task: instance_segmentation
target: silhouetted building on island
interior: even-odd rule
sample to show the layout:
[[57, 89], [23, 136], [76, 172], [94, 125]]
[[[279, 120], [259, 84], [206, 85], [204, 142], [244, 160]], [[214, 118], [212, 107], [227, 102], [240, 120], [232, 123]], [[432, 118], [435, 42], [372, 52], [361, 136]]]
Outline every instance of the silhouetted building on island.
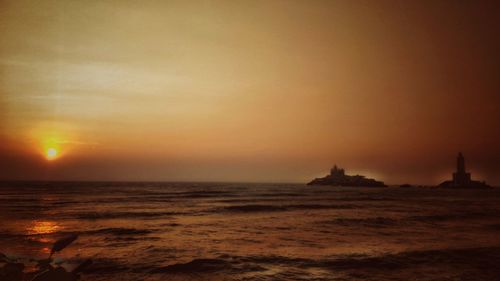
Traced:
[[486, 188], [490, 187], [485, 182], [475, 181], [471, 179], [471, 174], [466, 172], [465, 165], [465, 160], [462, 154], [463, 153], [459, 153], [457, 159], [457, 169], [455, 173], [453, 173], [453, 179], [450, 181], [446, 181], [440, 184], [439, 187], [460, 188]]
[[384, 187], [386, 186], [383, 182], [374, 180], [375, 179], [366, 178], [365, 176], [357, 175], [354, 176], [346, 175], [344, 169], [339, 168], [335, 165], [330, 171], [330, 175], [322, 178], [316, 178], [307, 185], [319, 185], [342, 186], [349, 186], [372, 187]]
[[338, 168], [335, 164], [334, 166], [330, 171], [330, 176], [338, 176], [340, 177], [345, 176], [345, 170], [343, 169]]

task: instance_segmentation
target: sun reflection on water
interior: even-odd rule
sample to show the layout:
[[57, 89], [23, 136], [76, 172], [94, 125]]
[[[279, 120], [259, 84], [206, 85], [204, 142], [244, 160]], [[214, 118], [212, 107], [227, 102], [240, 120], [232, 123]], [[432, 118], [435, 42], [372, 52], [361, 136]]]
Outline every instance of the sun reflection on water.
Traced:
[[26, 228], [26, 232], [28, 235], [32, 235], [49, 234], [56, 232], [61, 228], [56, 222], [52, 221], [39, 221], [35, 220]]
[[[26, 234], [32, 236], [29, 240], [37, 241], [38, 243], [49, 244], [54, 243], [54, 238], [46, 235], [49, 235], [55, 233], [61, 229], [62, 227], [53, 221], [41, 220], [34, 220], [27, 226], [25, 230]], [[46, 246], [40, 249], [40, 253], [48, 254], [50, 251], [50, 246]]]

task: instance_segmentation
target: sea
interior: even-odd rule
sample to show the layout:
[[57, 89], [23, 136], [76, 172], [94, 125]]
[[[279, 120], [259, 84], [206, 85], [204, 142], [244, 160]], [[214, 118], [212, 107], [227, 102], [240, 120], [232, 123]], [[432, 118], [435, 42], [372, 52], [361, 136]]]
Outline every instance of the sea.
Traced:
[[118, 280], [336, 280], [340, 281], [369, 280], [433, 280], [438, 281], [479, 280], [500, 281], [500, 189], [480, 190], [457, 190], [413, 187], [405, 188], [395, 187], [381, 188], [308, 186], [301, 184], [201, 183], [102, 182], [5, 182], [0, 184], [0, 252], [10, 259], [28, 262], [48, 258], [54, 241], [76, 233], [78, 240], [53, 255], [53, 263], [70, 270], [86, 259], [91, 259], [93, 263], [80, 274], [83, 281]]

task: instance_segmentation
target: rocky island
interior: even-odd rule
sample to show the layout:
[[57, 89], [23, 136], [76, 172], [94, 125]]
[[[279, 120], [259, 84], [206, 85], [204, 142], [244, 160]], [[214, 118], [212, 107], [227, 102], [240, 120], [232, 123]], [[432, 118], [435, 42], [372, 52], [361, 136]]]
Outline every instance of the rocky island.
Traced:
[[319, 185], [342, 186], [369, 187], [383, 187], [387, 186], [383, 182], [368, 178], [364, 177], [366, 176], [358, 175], [350, 176], [352, 175], [346, 175], [344, 169], [339, 168], [335, 165], [331, 170], [329, 175], [322, 178], [317, 178], [307, 184], [310, 185]]
[[485, 182], [477, 181], [471, 179], [471, 174], [466, 172], [465, 165], [465, 160], [462, 153], [459, 153], [457, 159], [457, 170], [452, 176], [452, 180], [445, 181], [441, 183], [438, 187], [451, 188], [491, 188]]

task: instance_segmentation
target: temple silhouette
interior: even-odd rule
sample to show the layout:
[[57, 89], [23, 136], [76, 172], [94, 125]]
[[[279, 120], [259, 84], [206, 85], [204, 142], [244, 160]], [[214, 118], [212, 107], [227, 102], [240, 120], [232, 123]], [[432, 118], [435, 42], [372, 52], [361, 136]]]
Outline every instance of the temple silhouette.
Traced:
[[349, 186], [372, 187], [384, 187], [386, 186], [383, 182], [374, 180], [361, 175], [353, 175], [355, 176], [346, 175], [344, 169], [339, 168], [335, 165], [330, 171], [330, 174], [322, 178], [317, 178], [307, 184], [310, 185], [319, 185], [342, 186]]
[[465, 160], [463, 154], [459, 152], [457, 159], [457, 170], [453, 173], [452, 180], [442, 182], [438, 187], [459, 188], [486, 188], [491, 187], [484, 182], [476, 181], [471, 179], [471, 173], [466, 172], [465, 165]]

